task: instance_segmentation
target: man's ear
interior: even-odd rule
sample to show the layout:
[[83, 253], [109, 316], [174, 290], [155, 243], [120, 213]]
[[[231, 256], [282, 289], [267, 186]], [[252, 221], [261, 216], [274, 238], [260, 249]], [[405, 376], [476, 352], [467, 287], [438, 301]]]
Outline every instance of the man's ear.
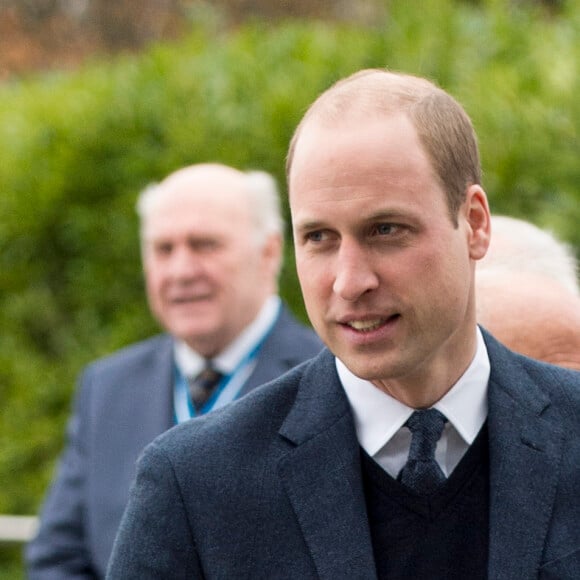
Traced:
[[468, 188], [464, 207], [466, 214], [466, 218], [469, 230], [469, 255], [474, 260], [479, 260], [483, 258], [487, 252], [491, 237], [491, 225], [490, 212], [486, 194], [480, 185], [472, 185]]
[[280, 271], [282, 263], [283, 243], [282, 236], [278, 234], [270, 234], [265, 241], [262, 251], [263, 258], [265, 263], [268, 267], [268, 271], [273, 273], [274, 279]]

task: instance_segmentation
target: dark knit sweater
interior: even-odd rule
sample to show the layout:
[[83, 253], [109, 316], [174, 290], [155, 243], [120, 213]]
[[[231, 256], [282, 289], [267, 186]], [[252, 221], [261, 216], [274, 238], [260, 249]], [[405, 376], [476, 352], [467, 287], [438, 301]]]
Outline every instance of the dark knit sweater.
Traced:
[[438, 580], [477, 580], [487, 578], [489, 490], [489, 471], [487, 429], [485, 425], [474, 442], [441, 489], [429, 497], [419, 497], [390, 476], [371, 458], [361, 449], [361, 462], [366, 502], [377, 572], [379, 580]]

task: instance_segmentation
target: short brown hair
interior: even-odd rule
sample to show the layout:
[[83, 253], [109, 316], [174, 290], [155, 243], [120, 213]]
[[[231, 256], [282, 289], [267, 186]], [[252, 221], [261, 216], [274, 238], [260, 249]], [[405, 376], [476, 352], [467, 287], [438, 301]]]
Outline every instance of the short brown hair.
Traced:
[[420, 77], [378, 69], [365, 69], [337, 82], [317, 98], [307, 111], [297, 128], [290, 143], [286, 166], [288, 184], [295, 149], [303, 127], [311, 120], [332, 124], [349, 114], [390, 114], [401, 112], [408, 115], [415, 128], [436, 175], [446, 194], [451, 217], [456, 225], [458, 209], [465, 199], [466, 191], [470, 185], [481, 184], [481, 169], [476, 135], [469, 117], [461, 105], [450, 95], [430, 81]]

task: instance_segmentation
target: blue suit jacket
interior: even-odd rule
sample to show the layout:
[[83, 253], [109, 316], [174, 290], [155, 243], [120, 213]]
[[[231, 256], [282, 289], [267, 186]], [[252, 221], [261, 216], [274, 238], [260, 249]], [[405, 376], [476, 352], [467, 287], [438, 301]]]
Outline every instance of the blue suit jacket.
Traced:
[[[333, 356], [326, 350], [314, 359], [225, 409], [176, 427], [149, 446], [140, 462], [137, 480], [115, 544], [108, 578], [115, 580], [202, 578], [213, 579], [372, 579], [376, 576], [360, 472], [359, 449], [350, 408], [336, 373]], [[512, 353], [485, 334], [492, 367], [489, 390], [490, 511], [489, 574], [490, 579], [579, 578], [580, 561], [580, 373], [539, 363]]]
[[[122, 350], [89, 366], [82, 375], [73, 415], [69, 424], [68, 441], [55, 481], [44, 505], [39, 534], [26, 550], [30, 580], [64, 580], [70, 578], [104, 578], [116, 532], [126, 505], [137, 458], [145, 446], [173, 425], [173, 340], [167, 335], [161, 335]], [[241, 395], [278, 376], [319, 352], [322, 345], [314, 333], [297, 322], [286, 309], [282, 308], [279, 318], [261, 350], [254, 370], [242, 389]]]

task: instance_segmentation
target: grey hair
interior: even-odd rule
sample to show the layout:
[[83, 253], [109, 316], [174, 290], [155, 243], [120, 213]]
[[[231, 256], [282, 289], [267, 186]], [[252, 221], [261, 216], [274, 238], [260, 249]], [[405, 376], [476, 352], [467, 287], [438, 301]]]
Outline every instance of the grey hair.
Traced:
[[[242, 172], [222, 165], [222, 168], [237, 172], [245, 182], [245, 190], [248, 197], [250, 211], [255, 227], [256, 240], [259, 246], [264, 244], [270, 235], [279, 235], [283, 241], [285, 227], [277, 183], [274, 177], [265, 171], [253, 170]], [[139, 195], [136, 204], [136, 210], [141, 222], [141, 235], [143, 235], [144, 222], [151, 212], [158, 199], [162, 196], [165, 189], [165, 182], [149, 184]]]
[[542, 275], [558, 283], [576, 295], [580, 297], [580, 285], [578, 277], [578, 264], [575, 254], [570, 246], [556, 237], [551, 232], [540, 228], [529, 222], [511, 217], [506, 216], [494, 215], [491, 219], [492, 234], [490, 247], [486, 256], [477, 263], [476, 270], [477, 274], [498, 275], [517, 272]]
[[282, 212], [280, 198], [276, 181], [273, 176], [263, 171], [253, 170], [245, 172], [247, 185], [247, 192], [250, 199], [250, 207], [256, 227], [256, 232], [261, 243], [263, 243], [267, 237], [273, 234], [280, 235], [283, 239], [284, 231], [284, 220], [282, 216]]

